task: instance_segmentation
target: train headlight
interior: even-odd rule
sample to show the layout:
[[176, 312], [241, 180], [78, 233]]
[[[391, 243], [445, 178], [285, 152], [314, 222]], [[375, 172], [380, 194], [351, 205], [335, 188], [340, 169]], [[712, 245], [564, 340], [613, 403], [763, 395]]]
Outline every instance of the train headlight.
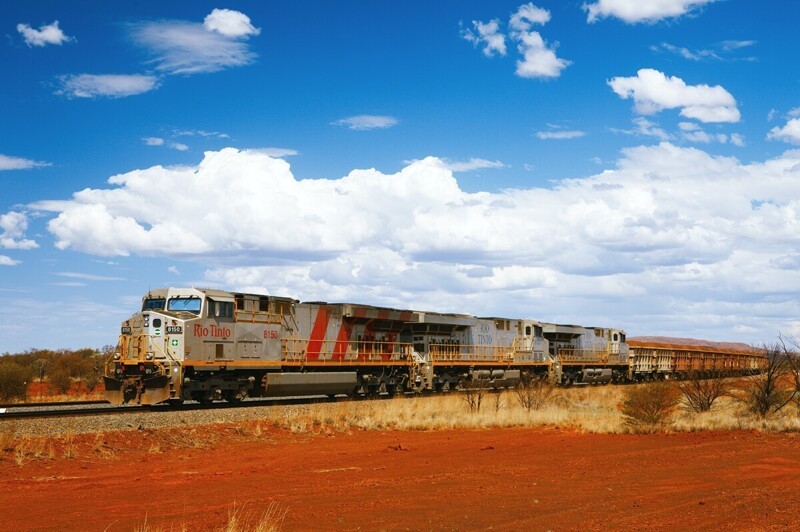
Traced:
[[117, 354], [114, 354], [113, 359], [116, 360], [120, 360], [121, 357], [119, 353], [115, 353]]
[[153, 352], [147, 352], [146, 355], [145, 359], [148, 360], [148, 361], [153, 359]]

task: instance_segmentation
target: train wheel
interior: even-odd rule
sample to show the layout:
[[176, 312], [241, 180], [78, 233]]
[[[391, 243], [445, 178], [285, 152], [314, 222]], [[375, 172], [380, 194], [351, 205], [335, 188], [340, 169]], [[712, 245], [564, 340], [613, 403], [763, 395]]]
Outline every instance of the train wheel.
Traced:
[[223, 399], [230, 403], [240, 403], [243, 399], [242, 395], [238, 392], [233, 390], [228, 390], [223, 393]]

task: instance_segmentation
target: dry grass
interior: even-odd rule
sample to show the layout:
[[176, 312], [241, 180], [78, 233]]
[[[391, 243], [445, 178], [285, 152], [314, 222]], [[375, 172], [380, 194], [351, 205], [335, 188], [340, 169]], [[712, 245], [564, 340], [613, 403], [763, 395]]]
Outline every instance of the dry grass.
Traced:
[[[380, 401], [355, 401], [317, 405], [302, 414], [282, 414], [268, 418], [273, 426], [296, 433], [330, 434], [363, 430], [417, 430], [484, 429], [514, 427], [564, 428], [589, 433], [622, 433], [639, 432], [638, 428], [628, 424], [622, 410], [629, 385], [556, 389], [539, 409], [529, 411], [516, 400], [515, 392], [511, 390], [483, 397], [483, 408], [477, 411], [460, 394], [448, 394], [430, 397], [401, 397]], [[695, 413], [684, 400], [664, 423], [655, 428], [662, 431], [736, 430], [755, 430], [775, 432], [800, 431], [800, 410], [792, 406], [765, 420], [749, 412], [744, 404], [733, 397], [722, 397], [716, 401], [710, 412]], [[649, 384], [636, 385], [645, 390]]]
[[511, 427], [565, 427], [588, 432], [622, 432], [624, 427], [618, 410], [620, 389], [612, 387], [558, 390], [537, 410], [528, 410], [519, 404], [513, 391], [485, 394], [481, 410], [472, 409], [463, 395], [455, 394], [427, 397], [401, 397], [380, 401], [354, 401], [319, 405], [302, 415], [282, 415], [269, 418], [275, 426], [298, 433], [348, 432], [354, 430], [406, 430], [481, 429]]
[[[220, 441], [273, 441], [271, 435], [277, 429], [299, 434], [328, 435], [358, 431], [387, 430], [410, 430], [487, 429], [521, 427], [559, 428], [589, 433], [632, 433], [641, 430], [627, 423], [623, 410], [626, 395], [633, 389], [647, 390], [649, 384], [635, 386], [604, 386], [556, 388], [538, 408], [527, 409], [519, 400], [514, 389], [496, 393], [486, 392], [481, 410], [471, 410], [464, 396], [456, 393], [417, 397], [396, 397], [388, 400], [322, 403], [298, 410], [277, 409], [265, 419], [207, 426], [179, 426], [156, 429], [140, 429], [135, 437], [125, 437], [126, 431], [78, 435], [70, 434], [56, 438], [35, 438], [19, 435], [15, 423], [0, 423], [0, 463], [9, 462], [21, 466], [35, 460], [86, 458], [119, 459], [134, 451], [162, 453], [175, 449], [210, 449]], [[719, 398], [708, 412], [696, 413], [685, 400], [662, 425], [647, 429], [667, 432], [690, 431], [754, 430], [768, 432], [800, 432], [800, 407], [794, 403], [766, 418], [755, 415], [733, 394]], [[746, 379], [736, 383], [739, 389], [746, 385]]]
[[[277, 532], [281, 530], [289, 508], [282, 509], [276, 501], [271, 501], [264, 510], [257, 508], [255, 504], [249, 503], [239, 506], [234, 503], [228, 514], [227, 522], [223, 526], [208, 528], [216, 532]], [[147, 514], [142, 523], [134, 527], [134, 532], [183, 532], [197, 528], [192, 526], [184, 522], [178, 524], [158, 525], [150, 523]]]

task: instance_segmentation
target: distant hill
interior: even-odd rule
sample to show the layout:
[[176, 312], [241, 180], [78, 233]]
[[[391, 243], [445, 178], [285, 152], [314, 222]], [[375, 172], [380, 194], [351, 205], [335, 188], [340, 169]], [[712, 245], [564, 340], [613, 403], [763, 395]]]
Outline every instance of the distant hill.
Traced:
[[641, 342], [674, 345], [702, 346], [741, 351], [747, 351], [753, 347], [745, 343], [731, 342], [715, 342], [706, 340], [689, 338], [681, 338], [658, 336], [637, 336], [626, 338], [630, 341], [636, 341]]

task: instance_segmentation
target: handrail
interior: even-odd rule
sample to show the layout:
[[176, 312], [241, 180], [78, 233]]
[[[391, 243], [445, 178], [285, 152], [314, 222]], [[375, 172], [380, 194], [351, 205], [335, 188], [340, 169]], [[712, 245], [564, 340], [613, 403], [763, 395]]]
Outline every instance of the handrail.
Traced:
[[282, 360], [293, 362], [326, 362], [330, 361], [341, 362], [391, 362], [410, 361], [414, 347], [409, 343], [393, 342], [334, 340], [323, 339], [319, 340], [293, 337], [281, 337], [282, 347]]
[[513, 362], [515, 350], [514, 345], [506, 346], [473, 345], [463, 344], [429, 344], [429, 353], [433, 363], [450, 362], [477, 362], [508, 363]]
[[237, 309], [235, 312], [235, 321], [240, 322], [275, 324], [281, 324], [283, 320], [283, 315], [281, 314], [270, 313], [266, 311], [244, 310]]

